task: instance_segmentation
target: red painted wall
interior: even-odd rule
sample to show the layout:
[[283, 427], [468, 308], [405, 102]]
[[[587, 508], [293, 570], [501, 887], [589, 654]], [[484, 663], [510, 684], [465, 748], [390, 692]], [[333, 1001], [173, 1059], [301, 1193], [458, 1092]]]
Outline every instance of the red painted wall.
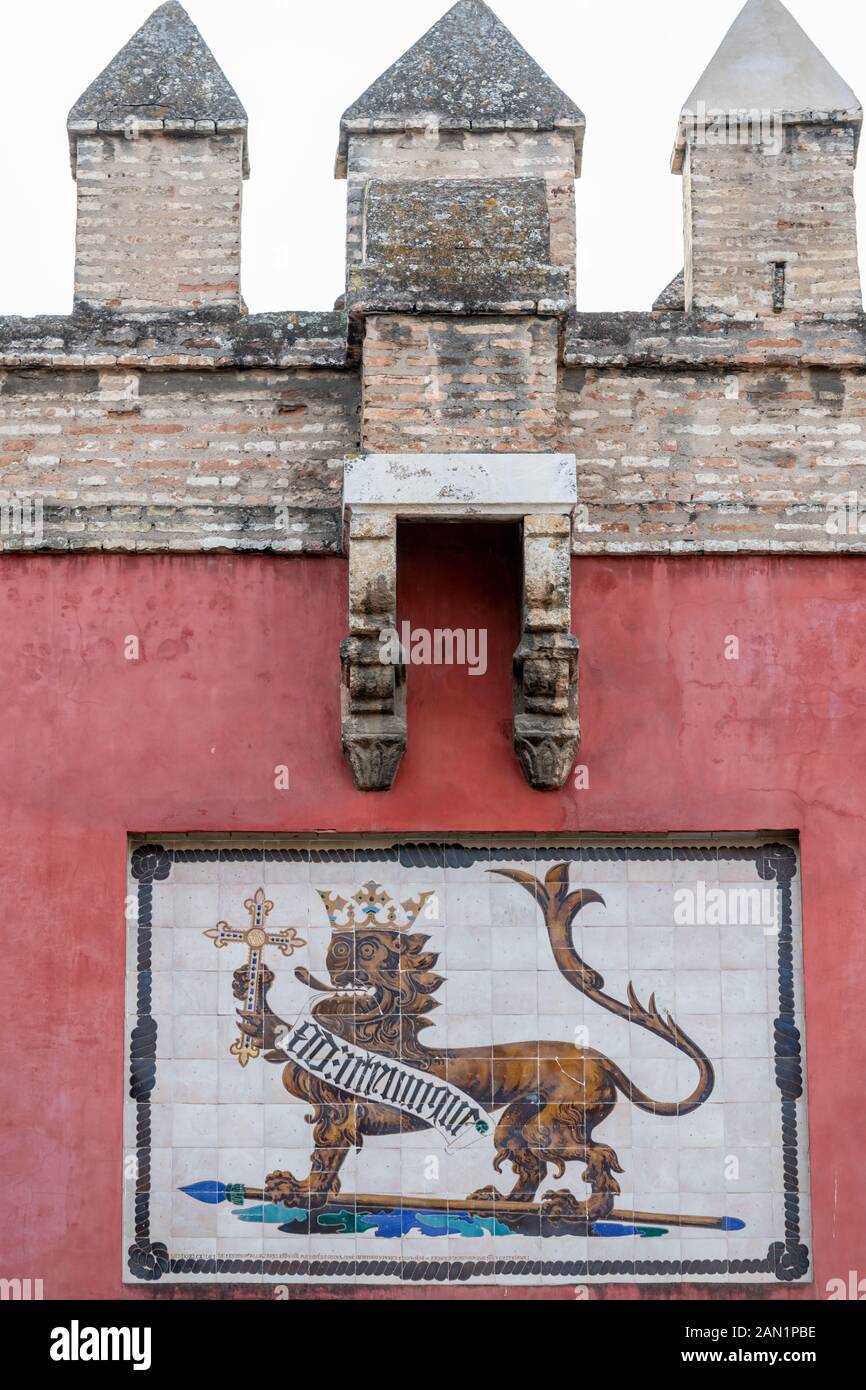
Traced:
[[[859, 872], [866, 793], [866, 559], [581, 559], [574, 563], [574, 630], [581, 638], [582, 762], [590, 768], [590, 790], [543, 795], [528, 790], [510, 749], [510, 659], [517, 640], [517, 555], [507, 530], [412, 529], [401, 543], [401, 610], [414, 626], [489, 628], [489, 672], [482, 680], [453, 667], [411, 669], [409, 750], [393, 794], [356, 794], [340, 752], [338, 644], [346, 621], [346, 570], [341, 560], [210, 557], [8, 557], [0, 561], [0, 703], [2, 723], [0, 866], [0, 1058], [0, 1276], [43, 1278], [46, 1298], [189, 1296], [190, 1290], [124, 1290], [121, 1278], [121, 1121], [123, 1086], [123, 920], [127, 833], [148, 831], [531, 830], [626, 832], [796, 830], [801, 834], [816, 1288], [774, 1288], [767, 1297], [822, 1297], [827, 1280], [857, 1269], [866, 1247], [866, 1205], [863, 1201], [866, 952]], [[667, 1297], [664, 1290], [593, 1290], [593, 1296]], [[291, 790], [274, 790], [274, 766], [290, 766]], [[124, 660], [124, 638], [141, 638], [141, 661]], [[728, 635], [740, 638], [740, 661], [723, 659]], [[490, 1297], [492, 1291], [459, 1289], [453, 1296]]]

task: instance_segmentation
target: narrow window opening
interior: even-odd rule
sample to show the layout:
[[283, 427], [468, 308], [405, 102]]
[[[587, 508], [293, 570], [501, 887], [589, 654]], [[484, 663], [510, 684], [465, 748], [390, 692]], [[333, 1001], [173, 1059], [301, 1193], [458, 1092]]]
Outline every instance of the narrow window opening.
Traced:
[[773, 268], [773, 312], [780, 313], [785, 309], [786, 289], [786, 261], [775, 262]]

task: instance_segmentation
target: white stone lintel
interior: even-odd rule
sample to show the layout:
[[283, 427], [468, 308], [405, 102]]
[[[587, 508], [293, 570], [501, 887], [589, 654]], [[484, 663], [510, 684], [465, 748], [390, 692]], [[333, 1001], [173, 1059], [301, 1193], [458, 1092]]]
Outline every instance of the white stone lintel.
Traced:
[[502, 453], [430, 453], [426, 454], [369, 454], [346, 461], [344, 484], [344, 507], [388, 510], [399, 516], [422, 518], [516, 518], [531, 514], [571, 514], [577, 502], [576, 461], [574, 454]]

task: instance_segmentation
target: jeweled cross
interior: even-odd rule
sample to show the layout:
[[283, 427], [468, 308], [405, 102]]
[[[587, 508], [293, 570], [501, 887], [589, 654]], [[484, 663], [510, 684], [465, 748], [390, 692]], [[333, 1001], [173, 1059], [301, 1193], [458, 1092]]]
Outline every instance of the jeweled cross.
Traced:
[[[250, 926], [245, 930], [233, 928], [223, 921], [203, 933], [212, 940], [217, 948], [222, 948], [231, 943], [242, 942], [248, 946], [248, 983], [242, 1011], [250, 1015], [255, 1012], [259, 972], [264, 946], [275, 945], [285, 957], [291, 956], [296, 948], [307, 944], [292, 927], [269, 933], [265, 928], [266, 920], [274, 905], [265, 895], [263, 887], [243, 903], [250, 915]], [[231, 1054], [237, 1057], [241, 1066], [246, 1066], [250, 1058], [258, 1057], [260, 1049], [255, 1038], [241, 1031], [239, 1038], [230, 1047]]]

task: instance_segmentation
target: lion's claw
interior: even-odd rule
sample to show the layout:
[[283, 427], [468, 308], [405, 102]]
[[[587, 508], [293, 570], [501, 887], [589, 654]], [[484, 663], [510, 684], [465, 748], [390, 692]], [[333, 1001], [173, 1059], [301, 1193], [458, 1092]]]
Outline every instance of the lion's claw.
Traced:
[[277, 1204], [281, 1203], [287, 1207], [305, 1207], [309, 1205], [309, 1193], [304, 1184], [300, 1182], [289, 1172], [274, 1171], [266, 1179], [264, 1193], [265, 1199]]
[[549, 1220], [558, 1220], [591, 1222], [602, 1219], [609, 1214], [613, 1206], [613, 1195], [605, 1193], [594, 1193], [585, 1201], [579, 1201], [567, 1188], [544, 1192], [541, 1202], [541, 1212], [543, 1217]]
[[489, 1185], [485, 1187], [469, 1194], [466, 1200], [468, 1202], [479, 1201], [502, 1201], [506, 1200], [494, 1185]]
[[316, 1212], [327, 1204], [329, 1196], [339, 1191], [339, 1183], [313, 1185], [311, 1180], [299, 1181], [289, 1172], [274, 1171], [265, 1179], [264, 1198], [276, 1204], [282, 1204], [288, 1208], [298, 1208]]

